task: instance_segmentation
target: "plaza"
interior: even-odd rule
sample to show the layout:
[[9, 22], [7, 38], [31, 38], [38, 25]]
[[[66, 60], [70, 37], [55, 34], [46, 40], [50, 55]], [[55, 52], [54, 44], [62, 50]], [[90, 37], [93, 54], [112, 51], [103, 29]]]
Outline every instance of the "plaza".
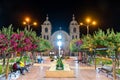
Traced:
[[51, 62], [52, 63], [48, 58], [45, 58], [43, 63], [40, 64], [36, 63], [32, 66], [29, 73], [27, 73], [24, 75], [18, 76], [20, 77], [16, 80], [111, 80], [111, 77], [110, 76], [108, 77], [107, 78], [105, 73], [99, 73], [95, 70], [94, 66], [88, 66], [87, 64], [77, 63], [77, 61], [75, 61], [76, 59], [77, 58], [73, 57], [70, 59], [65, 61], [70, 65], [70, 67], [74, 72], [74, 76], [76, 77], [71, 77], [61, 78], [57, 77], [59, 78], [53, 78], [51, 77], [47, 78], [45, 74], [46, 74], [46, 69], [47, 71], [50, 67]]
[[[107, 29], [107, 33], [101, 29], [97, 30], [93, 35], [89, 34], [89, 30], [88, 33], [80, 38], [79, 33], [80, 35], [79, 26], [73, 14], [72, 20], [70, 23], [70, 35], [68, 35], [68, 33], [61, 29], [52, 34], [51, 33], [51, 24], [47, 16], [45, 21], [43, 22], [42, 29], [42, 37], [38, 36], [35, 32], [26, 28], [22, 30], [17, 29], [17, 30], [16, 34], [13, 30], [13, 28], [11, 24], [8, 28], [4, 28], [1, 30], [0, 37], [1, 53], [0, 58], [1, 56], [0, 65], [0, 75], [1, 73], [0, 79], [3, 80], [7, 80], [5, 79], [12, 80], [43, 80], [47, 80], [51, 79], [51, 80], [55, 79], [56, 80], [62, 79], [69, 80], [67, 79], [76, 80], [108, 80], [112, 79], [115, 80], [119, 80], [120, 76], [119, 58], [120, 46], [119, 47], [120, 41], [120, 37], [119, 32], [115, 34], [114, 30]], [[15, 63], [17, 64], [16, 68], [12, 67]], [[25, 69], [27, 72], [24, 73]]]
[[35, 0], [13, 0], [15, 1], [9, 0], [1, 0], [0, 3], [0, 80], [120, 80], [120, 27], [119, 29], [120, 22], [119, 17], [120, 11], [120, 7], [119, 2], [115, 1], [106, 0]]

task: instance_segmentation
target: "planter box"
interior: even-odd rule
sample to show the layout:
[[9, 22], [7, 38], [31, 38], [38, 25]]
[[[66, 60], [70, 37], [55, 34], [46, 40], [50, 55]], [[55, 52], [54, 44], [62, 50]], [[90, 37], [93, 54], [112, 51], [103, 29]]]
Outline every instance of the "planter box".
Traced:
[[74, 71], [70, 69], [69, 65], [64, 63], [64, 70], [56, 70], [56, 65], [53, 61], [53, 63], [50, 68], [51, 69], [47, 70], [45, 74], [47, 75], [44, 77], [53, 78], [74, 78], [75, 77], [74, 72]]
[[52, 71], [47, 70], [46, 72], [46, 76], [44, 77], [51, 78], [74, 78], [75, 76], [74, 75], [74, 71], [73, 70], [67, 71], [62, 70]]

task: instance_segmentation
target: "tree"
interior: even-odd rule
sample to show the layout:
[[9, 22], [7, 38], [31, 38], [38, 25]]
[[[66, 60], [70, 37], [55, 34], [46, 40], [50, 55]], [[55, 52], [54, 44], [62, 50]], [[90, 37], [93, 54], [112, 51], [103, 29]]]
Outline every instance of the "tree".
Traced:
[[108, 55], [109, 58], [112, 58], [113, 62], [113, 76], [114, 80], [116, 80], [116, 65], [118, 53], [117, 55], [118, 51], [119, 53], [120, 41], [120, 33], [115, 33], [113, 29], [109, 30], [111, 29], [107, 29], [106, 35], [104, 31], [100, 30], [94, 34], [94, 44], [96, 45], [96, 49], [98, 45], [102, 46], [103, 48], [103, 46], [107, 48], [107, 51], [106, 51]]
[[47, 40], [40, 38], [39, 37], [39, 42], [37, 43], [38, 45], [37, 49], [35, 50], [40, 51], [44, 51], [51, 50], [53, 47], [48, 40]]
[[[12, 49], [10, 45], [10, 42], [9, 42], [11, 38], [12, 33], [13, 34], [13, 28], [12, 28], [12, 25], [9, 26], [8, 28], [3, 27], [2, 30], [0, 32], [1, 33], [1, 37], [3, 37], [2, 41], [4, 40], [5, 42], [3, 42], [1, 44], [4, 44], [2, 47], [2, 49], [3, 51], [2, 51], [2, 54], [3, 54], [3, 65], [5, 65], [5, 59], [7, 58], [7, 64], [6, 64], [6, 69], [5, 69], [6, 71], [5, 72], [6, 72], [6, 79], [8, 78], [8, 69], [9, 69], [9, 58], [10, 58], [11, 52], [10, 52]], [[5, 43], [5, 44], [4, 43]]]
[[78, 52], [79, 51], [81, 46], [83, 43], [84, 42], [80, 39], [75, 39], [71, 41], [70, 44], [70, 51], [73, 52]]

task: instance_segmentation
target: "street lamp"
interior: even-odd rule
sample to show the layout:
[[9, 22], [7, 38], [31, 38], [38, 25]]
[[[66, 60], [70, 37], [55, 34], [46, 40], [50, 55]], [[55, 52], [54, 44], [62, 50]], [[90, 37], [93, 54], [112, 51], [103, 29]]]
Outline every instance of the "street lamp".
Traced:
[[62, 45], [61, 38], [62, 40], [62, 36], [60, 35], [57, 36], [58, 41], [57, 44], [59, 48], [59, 57], [61, 57], [60, 50]]
[[30, 31], [30, 26], [34, 25], [35, 27], [37, 24], [37, 22], [32, 22], [31, 24], [31, 21], [29, 17], [26, 17], [24, 21], [23, 22], [24, 25], [27, 25], [28, 31]]
[[87, 28], [87, 36], [89, 33], [89, 26], [92, 25], [96, 25], [96, 21], [91, 21], [91, 19], [90, 18], [86, 18], [86, 22], [88, 22], [86, 24], [81, 22], [80, 25], [81, 26], [85, 25]]

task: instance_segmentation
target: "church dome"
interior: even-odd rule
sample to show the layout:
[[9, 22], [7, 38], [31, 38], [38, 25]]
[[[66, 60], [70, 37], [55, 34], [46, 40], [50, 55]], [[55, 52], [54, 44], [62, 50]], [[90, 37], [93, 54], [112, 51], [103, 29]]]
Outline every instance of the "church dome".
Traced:
[[70, 25], [78, 25], [77, 20], [76, 22], [75, 18], [73, 14], [72, 21], [71, 20]]
[[51, 25], [51, 22], [49, 20], [48, 14], [46, 18], [46, 19], [43, 24], [44, 25]]

